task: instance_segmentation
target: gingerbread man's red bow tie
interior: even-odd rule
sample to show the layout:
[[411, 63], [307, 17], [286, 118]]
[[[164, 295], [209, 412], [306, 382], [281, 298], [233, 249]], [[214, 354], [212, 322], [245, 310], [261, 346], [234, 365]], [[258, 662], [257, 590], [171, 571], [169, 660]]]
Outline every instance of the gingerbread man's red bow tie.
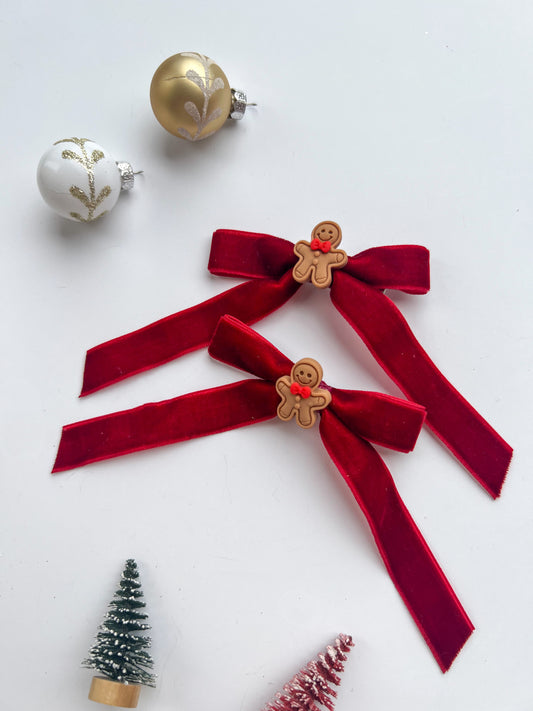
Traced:
[[371, 248], [350, 258], [339, 248], [340, 228], [335, 223], [327, 222], [316, 226], [312, 238], [330, 242], [332, 246], [327, 253], [313, 249], [313, 242], [300, 241], [295, 245], [283, 239], [268, 235], [230, 230], [218, 230], [214, 233], [208, 270], [217, 275], [244, 278], [248, 281], [198, 305], [165, 318], [139, 330], [95, 347], [87, 352], [82, 395], [90, 393], [134, 374], [169, 361], [190, 351], [207, 345], [221, 316], [231, 314], [248, 324], [254, 323], [281, 306], [308, 280], [320, 287], [329, 286], [332, 303], [359, 334], [376, 359], [409, 399], [424, 406], [427, 411], [427, 424], [465, 467], [493, 497], [499, 496], [512, 454], [512, 449], [451, 384], [439, 370], [419, 343], [395, 304], [383, 293], [385, 289], [396, 289], [411, 294], [423, 294], [429, 290], [429, 252], [423, 247], [411, 245]]
[[[471, 623], [399, 495], [389, 471], [371, 442], [402, 451], [410, 451], [414, 446], [424, 419], [424, 409], [419, 405], [381, 394], [331, 388], [321, 382], [322, 370], [315, 360], [305, 359], [294, 364], [271, 344], [243, 323], [230, 316], [221, 319], [209, 348], [210, 355], [260, 378], [251, 379], [76, 423], [64, 427], [54, 468], [57, 472], [144, 449], [195, 438], [261, 422], [279, 415], [282, 420], [295, 419], [303, 427], [311, 427], [318, 412], [320, 419], [320, 435], [327, 450], [365, 514], [389, 574], [443, 671], [449, 667], [473, 630]], [[291, 393], [290, 382], [308, 383], [310, 397], [302, 400], [299, 394]]]
[[299, 395], [305, 399], [309, 398], [311, 394], [311, 389], [307, 386], [301, 385], [297, 382], [293, 382], [290, 386], [290, 392], [295, 395]]
[[323, 242], [316, 238], [311, 240], [310, 246], [312, 250], [319, 250], [324, 253], [328, 253], [331, 248], [331, 242], [327, 240]]

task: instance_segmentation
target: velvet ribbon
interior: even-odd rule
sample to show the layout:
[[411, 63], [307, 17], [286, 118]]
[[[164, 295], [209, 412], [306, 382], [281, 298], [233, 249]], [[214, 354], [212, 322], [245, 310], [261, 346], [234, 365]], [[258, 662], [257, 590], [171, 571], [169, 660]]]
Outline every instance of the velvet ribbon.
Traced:
[[[425, 417], [424, 407], [384, 394], [337, 389], [322, 383], [320, 387], [329, 389], [332, 397], [330, 405], [320, 413], [320, 436], [328, 452], [366, 516], [378, 548], [392, 580], [443, 671], [448, 669], [473, 630], [473, 626], [400, 497], [389, 470], [370, 442], [405, 452], [413, 449]], [[280, 398], [275, 389], [275, 382], [279, 377], [290, 373], [293, 363], [271, 344], [243, 323], [228, 315], [220, 320], [209, 348], [210, 354], [215, 358], [258, 377], [210, 389], [64, 426], [53, 472], [58, 472], [143, 449], [191, 439], [263, 421], [275, 417]]]
[[[363, 340], [379, 363], [408, 398], [423, 405], [427, 411], [427, 424], [493, 498], [499, 496], [512, 455], [512, 449], [441, 373], [417, 340], [396, 305], [383, 293], [383, 289], [395, 289], [411, 294], [425, 294], [429, 289], [429, 252], [423, 246], [401, 245], [372, 248], [350, 257], [345, 267], [334, 270], [330, 293], [332, 302]], [[230, 230], [217, 230], [213, 236], [208, 270], [215, 275], [244, 278], [248, 281], [191, 308], [177, 313], [136, 331], [94, 347], [87, 353], [82, 391], [83, 396], [134, 374], [161, 364], [208, 344], [220, 316], [231, 314], [248, 324], [256, 322], [288, 301], [301, 285], [292, 278], [292, 270], [297, 260], [291, 242], [269, 235]]]

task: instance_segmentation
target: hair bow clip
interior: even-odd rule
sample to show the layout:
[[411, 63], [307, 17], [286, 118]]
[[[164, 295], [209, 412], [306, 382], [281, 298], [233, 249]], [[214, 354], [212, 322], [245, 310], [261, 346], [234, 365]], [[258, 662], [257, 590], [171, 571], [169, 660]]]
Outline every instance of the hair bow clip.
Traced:
[[[388, 469], [372, 443], [405, 452], [412, 451], [425, 418], [425, 409], [419, 405], [383, 394], [334, 388], [322, 382], [322, 368], [316, 361], [306, 358], [295, 364], [256, 332], [232, 316], [225, 316], [219, 322], [208, 349], [212, 357], [256, 377], [68, 425], [64, 427], [53, 472], [58, 472], [136, 451], [196, 438], [258, 423], [278, 416], [285, 421], [293, 419], [303, 428], [310, 428], [316, 416], [320, 418], [319, 432], [324, 446], [365, 514], [383, 560], [391, 578], [442, 670], [447, 670], [473, 630], [473, 626], [402, 500]], [[310, 389], [309, 399], [291, 391], [292, 381]]]

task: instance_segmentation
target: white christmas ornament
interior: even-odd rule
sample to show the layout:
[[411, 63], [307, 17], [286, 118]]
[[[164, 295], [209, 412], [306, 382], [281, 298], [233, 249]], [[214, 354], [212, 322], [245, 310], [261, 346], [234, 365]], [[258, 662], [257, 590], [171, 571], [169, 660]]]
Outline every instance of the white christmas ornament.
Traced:
[[89, 139], [74, 137], [57, 141], [42, 157], [37, 168], [37, 183], [43, 199], [51, 208], [64, 217], [75, 221], [86, 222], [94, 221], [112, 209], [116, 203], [121, 190], [128, 190], [133, 187], [134, 173], [130, 163], [118, 162], [101, 146]]

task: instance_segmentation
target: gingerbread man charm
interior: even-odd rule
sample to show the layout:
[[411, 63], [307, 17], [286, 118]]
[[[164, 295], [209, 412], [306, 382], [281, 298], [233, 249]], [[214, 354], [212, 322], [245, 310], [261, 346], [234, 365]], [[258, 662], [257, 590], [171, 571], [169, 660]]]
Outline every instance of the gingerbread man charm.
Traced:
[[319, 288], [325, 288], [331, 285], [332, 277], [332, 269], [340, 268], [346, 265], [348, 258], [344, 251], [336, 248], [342, 238], [341, 228], [333, 221], [320, 222], [313, 230], [311, 242], [303, 240], [297, 242], [294, 247], [294, 253], [300, 258], [293, 270], [293, 278], [300, 283], [310, 281]]
[[310, 358], [306, 358], [295, 363], [291, 370], [291, 376], [281, 376], [276, 382], [276, 389], [281, 398], [281, 402], [278, 407], [277, 412], [279, 418], [284, 421], [289, 421], [292, 417], [296, 418], [297, 424], [303, 428], [309, 428], [313, 426], [316, 420], [316, 412], [327, 407], [331, 401], [331, 395], [329, 391], [318, 387], [322, 379], [323, 370], [318, 362]]

